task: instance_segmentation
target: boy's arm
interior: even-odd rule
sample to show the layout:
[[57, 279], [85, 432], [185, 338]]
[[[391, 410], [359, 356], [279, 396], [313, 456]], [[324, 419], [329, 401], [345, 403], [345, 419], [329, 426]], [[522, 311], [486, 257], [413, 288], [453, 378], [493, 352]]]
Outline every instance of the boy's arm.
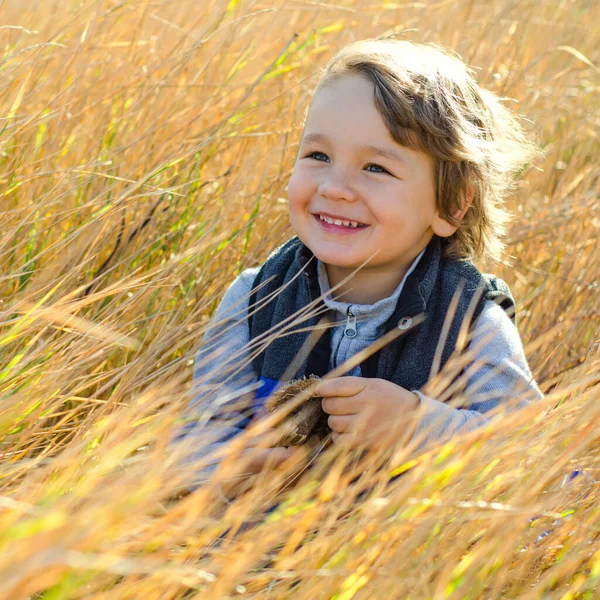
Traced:
[[532, 400], [542, 399], [543, 395], [534, 380], [527, 362], [518, 330], [502, 308], [494, 302], [488, 301], [475, 324], [473, 337], [467, 350], [474, 353], [473, 363], [467, 370], [466, 395], [474, 400], [467, 408], [457, 408], [428, 397], [414, 389], [421, 401], [420, 416], [412, 439], [420, 441], [419, 448], [431, 441], [445, 441], [456, 433], [473, 430], [489, 420], [486, 413], [503, 404], [511, 403], [507, 408], [514, 409], [524, 406]]
[[[177, 432], [171, 443], [178, 446], [182, 453], [181, 462], [188, 464], [197, 461], [215, 453], [230, 439], [241, 432], [252, 418], [254, 393], [257, 383], [257, 378], [250, 360], [247, 347], [249, 336], [247, 319], [248, 311], [248, 298], [258, 269], [247, 269], [234, 281], [225, 294], [203, 339], [202, 345], [195, 357], [192, 398], [184, 414], [189, 420]], [[218, 464], [219, 459], [214, 459], [196, 474], [198, 481], [205, 479], [212, 473]]]

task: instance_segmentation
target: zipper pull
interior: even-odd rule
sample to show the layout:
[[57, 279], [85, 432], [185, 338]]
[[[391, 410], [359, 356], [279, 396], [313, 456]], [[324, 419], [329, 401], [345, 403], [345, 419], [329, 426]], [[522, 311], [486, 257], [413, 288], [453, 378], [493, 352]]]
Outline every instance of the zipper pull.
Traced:
[[351, 311], [350, 307], [348, 307], [347, 312], [347, 322], [344, 331], [344, 335], [349, 338], [352, 338], [356, 337], [357, 333], [356, 318]]

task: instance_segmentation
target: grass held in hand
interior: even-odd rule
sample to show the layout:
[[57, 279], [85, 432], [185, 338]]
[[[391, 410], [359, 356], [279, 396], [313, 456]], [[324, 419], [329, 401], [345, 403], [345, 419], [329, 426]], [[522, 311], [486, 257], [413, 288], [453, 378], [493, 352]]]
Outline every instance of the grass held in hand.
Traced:
[[[331, 431], [327, 423], [328, 416], [321, 407], [322, 396], [313, 395], [278, 422], [278, 428], [283, 432], [277, 444], [279, 446], [296, 446], [303, 445], [309, 440], [310, 445], [324, 441], [329, 442]], [[271, 396], [265, 403], [266, 410], [270, 413], [282, 408], [299, 394], [317, 382], [320, 378], [312, 376], [290, 381]]]

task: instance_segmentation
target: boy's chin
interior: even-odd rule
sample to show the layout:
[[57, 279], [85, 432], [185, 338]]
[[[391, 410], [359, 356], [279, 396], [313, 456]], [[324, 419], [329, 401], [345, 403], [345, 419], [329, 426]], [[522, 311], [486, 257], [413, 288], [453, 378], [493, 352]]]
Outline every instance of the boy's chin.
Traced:
[[313, 253], [321, 262], [330, 267], [341, 269], [358, 269], [365, 261], [358, 261], [347, 255], [342, 255], [317, 251], [313, 251]]
[[319, 261], [325, 264], [340, 268], [348, 269], [359, 268], [365, 261], [369, 257], [357, 256], [350, 252], [351, 246], [345, 243], [320, 242], [313, 239], [302, 239], [306, 236], [296, 234], [309, 249]]

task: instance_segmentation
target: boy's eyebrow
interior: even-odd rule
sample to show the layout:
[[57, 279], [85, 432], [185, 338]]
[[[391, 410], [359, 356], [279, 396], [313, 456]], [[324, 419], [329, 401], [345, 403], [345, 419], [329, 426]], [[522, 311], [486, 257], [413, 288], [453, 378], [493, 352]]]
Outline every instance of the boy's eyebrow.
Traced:
[[[407, 167], [409, 166], [406, 159], [397, 151], [392, 148], [387, 148], [370, 145], [359, 148], [361, 152], [383, 157], [393, 161], [398, 162]], [[328, 139], [325, 135], [318, 133], [309, 133], [301, 140], [301, 144], [322, 143], [328, 143]]]
[[300, 144], [323, 143], [327, 143], [328, 141], [327, 137], [322, 134], [316, 133], [310, 133], [302, 138]]
[[398, 162], [407, 167], [409, 166], [405, 158], [398, 152], [392, 148], [385, 148], [368, 145], [360, 149], [366, 153], [367, 153], [386, 158], [390, 160]]

